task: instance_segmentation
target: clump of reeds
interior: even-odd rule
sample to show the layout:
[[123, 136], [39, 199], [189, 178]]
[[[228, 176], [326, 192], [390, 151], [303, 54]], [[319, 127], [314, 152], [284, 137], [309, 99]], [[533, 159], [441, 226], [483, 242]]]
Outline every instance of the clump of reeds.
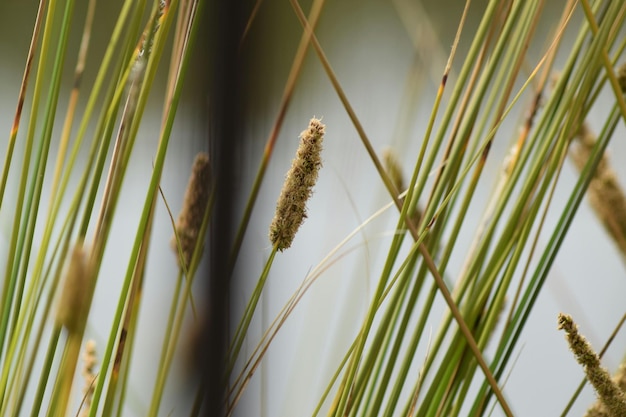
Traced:
[[[3, 216], [14, 216], [9, 229], [1, 231], [10, 237], [9, 252], [2, 276], [4, 289], [0, 306], [0, 415], [88, 415], [118, 415], [125, 406], [126, 381], [136, 329], [144, 326], [136, 324], [150, 238], [155, 225], [153, 211], [185, 74], [190, 64], [193, 41], [200, 25], [199, 1], [190, 0], [180, 7], [168, 0], [130, 3], [107, 17], [106, 50], [89, 51], [97, 1], [84, 1], [86, 16], [69, 2], [60, 8], [42, 3], [33, 18], [31, 40], [10, 134], [0, 176], [0, 206]], [[96, 358], [94, 342], [84, 342], [85, 327], [105, 252], [116, 249], [111, 225], [143, 205], [133, 231], [126, 227], [120, 238], [133, 241], [131, 250], [112, 254], [115, 266], [128, 264], [122, 284], [112, 289], [120, 295], [108, 298], [101, 313], [110, 318], [106, 327], [97, 330], [109, 333], [98, 365], [101, 378], [95, 375]], [[142, 190], [136, 189], [132, 198], [138, 207], [120, 198], [120, 192], [129, 177], [128, 161], [136, 146], [139, 128], [153, 87], [161, 82], [154, 75], [169, 63], [169, 87], [162, 101], [163, 112], [158, 137], [142, 153], [152, 156], [153, 168], [149, 174], [150, 185]], [[70, 413], [73, 385], [77, 372], [85, 378], [84, 402], [79, 410]], [[74, 82], [69, 90], [61, 68], [75, 62]], [[85, 19], [82, 33], [70, 30], [68, 22]], [[194, 228], [189, 215], [181, 217], [181, 226], [184, 232]], [[170, 60], [165, 58], [166, 44], [172, 44], [172, 34], [176, 37]], [[86, 66], [95, 70], [89, 80], [81, 76]], [[5, 189], [15, 189], [16, 195], [9, 202], [5, 197]], [[71, 39], [75, 33], [80, 41], [80, 50]], [[48, 337], [41, 332], [53, 325]], [[13, 152], [19, 136], [19, 153]], [[85, 132], [98, 121], [95, 131]], [[84, 368], [77, 366], [82, 356]], [[50, 197], [46, 207], [43, 195]]]
[[318, 172], [322, 165], [321, 155], [323, 138], [325, 133], [325, 125], [321, 123], [321, 120], [314, 117], [310, 120], [308, 128], [300, 134], [300, 144], [291, 167], [286, 176], [281, 193], [277, 201], [275, 215], [270, 226], [269, 239], [279, 252], [290, 247], [297, 231], [306, 217], [306, 202], [310, 197], [318, 176]]
[[623, 391], [620, 388], [611, 378], [607, 370], [601, 366], [599, 357], [585, 338], [579, 334], [578, 329], [571, 316], [561, 313], [558, 317], [558, 328], [565, 331], [568, 343], [577, 360], [583, 367], [589, 381], [594, 388], [599, 398], [603, 404], [607, 413], [606, 415], [614, 417], [626, 416], [626, 398]]
[[201, 152], [195, 158], [183, 201], [183, 207], [176, 221], [176, 234], [172, 239], [171, 243], [172, 247], [178, 255], [177, 260], [181, 268], [189, 265], [195, 248], [206, 208], [209, 201], [210, 191], [210, 166], [208, 154]]

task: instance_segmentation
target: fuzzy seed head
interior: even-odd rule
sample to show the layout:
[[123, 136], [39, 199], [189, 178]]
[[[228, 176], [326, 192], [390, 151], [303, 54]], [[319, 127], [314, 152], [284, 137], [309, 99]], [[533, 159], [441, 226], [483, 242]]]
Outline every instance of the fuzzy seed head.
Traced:
[[395, 152], [392, 149], [388, 148], [383, 150], [382, 157], [384, 166], [386, 171], [395, 187], [398, 192], [404, 191], [405, 187], [404, 178], [401, 165]]
[[195, 158], [183, 202], [183, 207], [176, 221], [176, 230], [180, 243], [182, 255], [183, 259], [181, 261], [178, 250], [176, 236], [172, 237], [171, 244], [172, 248], [177, 256], [178, 264], [182, 267], [183, 263], [188, 266], [194, 251], [199, 236], [198, 236], [209, 200], [210, 192], [210, 167], [209, 158], [206, 153], [199, 153]]
[[583, 367], [589, 381], [594, 388], [598, 396], [605, 406], [609, 416], [626, 416], [626, 398], [624, 394], [612, 380], [607, 370], [601, 366], [599, 357], [584, 337], [578, 333], [578, 329], [571, 316], [561, 313], [558, 317], [558, 328], [565, 331], [568, 343], [577, 360]]
[[[605, 153], [601, 158], [589, 184], [587, 194], [589, 200], [597, 216], [619, 248], [622, 254], [626, 256], [626, 197], [608, 157]], [[571, 157], [576, 166], [581, 172], [590, 157], [596, 142], [596, 137], [586, 123], [583, 123], [576, 136], [577, 144], [572, 148]]]
[[[611, 417], [604, 403], [598, 400], [586, 411], [584, 417]], [[619, 367], [613, 377], [613, 381], [619, 388], [623, 393], [626, 393], [626, 361], [619, 366]]]
[[87, 264], [87, 257], [82, 247], [82, 243], [78, 243], [74, 247], [71, 254], [63, 288], [58, 307], [56, 319], [57, 323], [63, 326], [71, 333], [79, 332], [82, 324], [86, 321], [89, 286], [89, 280]]
[[270, 226], [269, 238], [272, 244], [276, 246], [278, 250], [282, 251], [290, 247], [297, 231], [307, 215], [306, 210], [306, 203], [312, 194], [312, 190], [317, 180], [319, 171], [322, 165], [321, 154], [323, 138], [325, 133], [325, 125], [318, 119], [312, 118], [307, 129], [300, 134], [300, 144], [295, 158], [290, 169], [287, 174], [277, 203], [275, 215]]

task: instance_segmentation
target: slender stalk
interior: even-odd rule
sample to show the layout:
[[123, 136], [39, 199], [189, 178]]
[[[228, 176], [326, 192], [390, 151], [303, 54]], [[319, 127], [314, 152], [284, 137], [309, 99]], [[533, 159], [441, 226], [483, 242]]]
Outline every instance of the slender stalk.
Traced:
[[61, 326], [55, 326], [51, 336], [44, 362], [43, 372], [42, 372], [32, 404], [31, 417], [39, 417], [47, 384], [58, 341], [61, 331]]
[[[28, 54], [18, 96], [17, 106], [12, 127], [10, 132], [2, 175], [0, 182], [0, 209], [4, 200], [4, 194], [10, 169], [17, 136], [22, 115], [22, 112], [25, 99], [26, 91], [31, 72], [35, 50], [44, 16], [44, 12], [47, 2], [46, 0], [40, 0], [29, 47]], [[3, 300], [6, 294], [3, 289]], [[0, 348], [2, 347], [3, 343], [0, 343]]]
[[233, 342], [229, 351], [226, 369], [226, 378], [228, 379], [232, 372], [236, 363], [239, 354], [244, 341], [246, 337], [249, 326], [254, 314], [263, 289], [271, 268], [274, 259], [277, 252], [277, 245], [276, 243], [271, 251], [266, 263], [248, 302], [246, 308], [237, 328], [233, 340]]
[[179, 271], [172, 297], [172, 301], [168, 318], [165, 328], [163, 343], [159, 360], [159, 365], [154, 387], [152, 393], [150, 407], [147, 416], [156, 416], [158, 412], [162, 394], [165, 386], [168, 364], [168, 359], [171, 358], [171, 353], [175, 347], [175, 342], [177, 339], [173, 337], [173, 333], [174, 323], [179, 321], [179, 314], [178, 310], [181, 287], [183, 280], [182, 271]]

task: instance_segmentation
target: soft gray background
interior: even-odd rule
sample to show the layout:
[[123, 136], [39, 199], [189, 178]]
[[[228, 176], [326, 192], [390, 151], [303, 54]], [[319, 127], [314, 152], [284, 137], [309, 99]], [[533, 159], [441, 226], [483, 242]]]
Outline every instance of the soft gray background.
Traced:
[[[323, 170], [309, 209], [309, 216], [289, 250], [277, 256], [244, 353], [251, 353], [262, 330], [276, 315], [304, 278], [345, 236], [388, 201], [388, 196], [315, 55], [309, 53], [262, 188], [237, 267], [239, 280], [233, 288], [233, 312], [242, 310], [270, 251], [267, 233], [284, 175], [296, 150], [298, 134], [314, 114], [327, 124]], [[424, 1], [425, 14], [410, 6], [399, 15], [391, 2], [376, 0], [328, 0], [317, 31], [323, 47], [369, 137], [378, 151], [390, 145], [399, 149], [407, 176], [418, 151], [432, 101], [461, 13], [463, 1]], [[624, 264], [585, 202], [570, 232], [517, 348], [518, 357], [504, 390], [517, 416], [558, 416], [583, 375], [555, 324], [558, 311], [572, 313], [593, 345], [600, 348], [624, 311]], [[364, 313], [384, 257], [397, 214], [389, 209], [347, 245], [356, 248], [324, 273], [280, 332], [238, 408], [237, 416], [308, 416], [352, 339]], [[252, 55], [250, 89], [254, 98], [246, 104], [248, 118], [243, 125], [249, 146], [239, 155], [242, 169], [239, 179], [243, 205], [259, 163], [265, 142], [275, 118], [283, 88], [302, 29], [287, 2], [265, 0], [243, 51]], [[161, 77], [141, 131], [104, 267], [90, 319], [89, 331], [102, 347], [109, 331], [111, 299], [115, 301], [126, 266], [124, 259], [132, 244], [132, 231], [143, 202], [142, 194], [149, 178], [161, 111], [159, 103], [165, 80]], [[131, 385], [129, 415], [142, 415], [152, 387], [171, 290], [177, 270], [168, 246], [171, 230], [162, 205], [158, 211], [145, 291]], [[35, 1], [0, 1], [0, 130], [9, 133], [36, 6]], [[192, 69], [185, 100], [181, 106], [162, 184], [174, 213], [179, 209], [189, 165], [196, 151], [203, 148], [199, 140], [207, 127], [202, 110], [202, 73], [200, 64]], [[496, 138], [487, 170], [473, 205], [460, 243], [470, 244], [501, 161], [517, 131], [517, 116], [512, 116]], [[118, 2], [107, 2], [99, 5], [92, 51], [103, 50], [113, 24]], [[415, 28], [417, 15], [432, 25], [439, 39], [425, 41], [417, 56], [403, 23]], [[528, 61], [536, 62], [561, 2], [547, 2], [546, 18], [539, 27]], [[176, 381], [170, 385], [161, 415], [184, 415], [186, 387]], [[576, 172], [568, 162], [545, 230], [556, 220], [559, 208], [573, 185]], [[454, 66], [459, 67], [486, 2], [475, 1]], [[611, 147], [613, 165], [623, 180], [626, 176], [621, 160], [626, 150], [622, 124]], [[614, 370], [623, 356], [626, 339], [622, 331], [604, 358], [606, 366]], [[577, 416], [593, 401], [593, 392], [587, 387], [570, 415]], [[460, 251], [449, 269], [452, 275], [460, 269], [464, 258]], [[0, 214], [2, 232], [6, 234], [8, 205]], [[603, 106], [596, 106], [589, 121], [594, 126], [593, 114], [603, 117]], [[409, 93], [419, 87], [421, 96], [411, 102]], [[511, 114], [518, 115], [528, 103], [523, 103]], [[414, 62], [418, 65], [415, 79], [410, 75]], [[87, 70], [86, 79], [93, 79], [95, 72]], [[68, 64], [68, 88], [73, 68]], [[79, 40], [77, 35], [72, 44], [77, 49]], [[497, 406], [493, 416], [503, 415]], [[426, 352], [419, 350], [417, 363]], [[439, 323], [432, 323], [434, 333]]]

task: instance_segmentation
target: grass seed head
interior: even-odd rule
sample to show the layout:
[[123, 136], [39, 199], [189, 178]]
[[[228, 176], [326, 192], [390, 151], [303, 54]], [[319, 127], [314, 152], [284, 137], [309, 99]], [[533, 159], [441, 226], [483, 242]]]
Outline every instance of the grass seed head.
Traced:
[[[176, 221], [176, 231], [180, 244], [182, 255], [182, 260], [177, 256], [178, 263], [182, 268], [182, 261], [188, 267], [195, 248], [206, 208], [209, 201], [210, 191], [210, 167], [209, 158], [206, 153], [199, 153], [195, 158], [183, 201], [183, 207]], [[178, 247], [175, 235], [171, 241], [171, 246], [178, 256]]]
[[[588, 186], [587, 195], [593, 209], [605, 228], [617, 245], [624, 256], [626, 256], [626, 197], [608, 157], [605, 153], [601, 158]], [[572, 148], [571, 157], [578, 170], [582, 171], [591, 155], [596, 142], [596, 137], [586, 123], [583, 123], [576, 136], [577, 143]]]
[[594, 388], [598, 396], [605, 406], [609, 416], [626, 416], [626, 398], [624, 394], [617, 385], [611, 378], [607, 370], [601, 366], [599, 357], [585, 338], [578, 333], [578, 329], [571, 316], [561, 313], [558, 317], [558, 328], [565, 331], [568, 343], [577, 360], [583, 367], [589, 381]]
[[400, 194], [406, 188], [403, 174], [402, 167], [395, 152], [391, 148], [387, 148], [383, 150], [382, 156], [383, 162], [385, 169], [396, 189]]
[[89, 287], [89, 280], [87, 264], [88, 260], [81, 242], [75, 245], [71, 254], [63, 288], [58, 307], [56, 319], [57, 323], [65, 327], [70, 333], [79, 332], [81, 327], [81, 323], [86, 319]]
[[323, 138], [325, 133], [325, 126], [318, 118], [312, 118], [307, 129], [300, 134], [300, 144], [291, 167], [286, 176], [281, 193], [278, 199], [274, 218], [270, 226], [269, 238], [272, 244], [282, 251], [290, 247], [297, 231], [306, 217], [306, 203], [312, 194], [312, 190], [317, 180], [319, 171], [322, 165], [321, 154]]
[[[586, 411], [584, 417], [611, 417], [606, 407], [602, 401], [598, 400]], [[613, 381], [614, 381], [622, 392], [626, 394], [626, 362], [623, 362], [619, 367], [613, 377]]]

